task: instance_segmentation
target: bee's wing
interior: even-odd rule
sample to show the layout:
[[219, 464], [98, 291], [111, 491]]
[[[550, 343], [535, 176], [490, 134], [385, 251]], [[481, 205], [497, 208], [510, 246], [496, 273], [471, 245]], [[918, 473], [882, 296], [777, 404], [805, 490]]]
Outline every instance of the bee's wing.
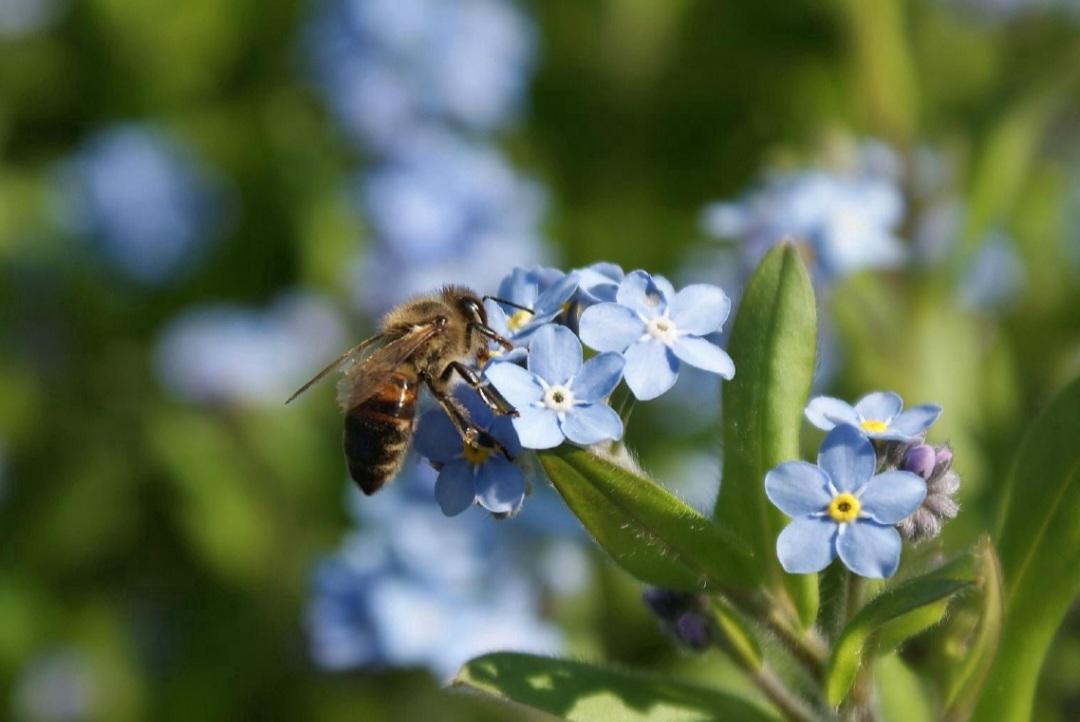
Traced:
[[347, 369], [354, 365], [367, 354], [371, 354], [387, 344], [387, 338], [384, 333], [367, 339], [343, 354], [316, 375], [290, 396], [285, 403], [289, 403], [332, 372], [341, 368]]
[[374, 351], [361, 363], [354, 364], [346, 369], [344, 378], [338, 383], [338, 402], [342, 408], [348, 410], [362, 403], [375, 394], [395, 371], [433, 337], [440, 332], [440, 326], [433, 322], [416, 326], [404, 334], [393, 339]]

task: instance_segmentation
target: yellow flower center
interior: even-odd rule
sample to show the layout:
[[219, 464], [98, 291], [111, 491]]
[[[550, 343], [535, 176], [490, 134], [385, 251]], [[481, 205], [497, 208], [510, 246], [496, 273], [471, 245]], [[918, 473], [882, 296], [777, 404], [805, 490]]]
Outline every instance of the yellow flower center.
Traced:
[[533, 313], [524, 309], [516, 311], [508, 320], [507, 323], [508, 330], [511, 332], [516, 332], [527, 324], [533, 318]]
[[491, 448], [484, 446], [473, 446], [467, 443], [463, 445], [464, 450], [463, 455], [465, 460], [471, 464], [476, 465], [483, 464], [492, 452]]
[[860, 425], [862, 429], [870, 433], [883, 433], [888, 430], [888, 426], [886, 422], [878, 420], [863, 420]]
[[842, 493], [834, 497], [830, 503], [827, 510], [829, 515], [838, 523], [844, 523], [852, 521], [857, 518], [860, 508], [860, 503], [854, 496], [848, 493]]

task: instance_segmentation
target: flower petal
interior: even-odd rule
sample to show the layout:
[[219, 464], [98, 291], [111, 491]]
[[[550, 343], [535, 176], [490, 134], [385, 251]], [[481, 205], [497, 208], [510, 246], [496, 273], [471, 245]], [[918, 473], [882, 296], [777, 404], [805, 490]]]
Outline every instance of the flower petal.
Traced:
[[434, 462], [445, 463], [461, 455], [463, 448], [463, 442], [459, 433], [447, 414], [441, 407], [435, 407], [425, 412], [418, 423], [414, 437], [414, 445], [420, 455]]
[[581, 369], [583, 350], [580, 342], [573, 332], [562, 326], [548, 325], [537, 330], [530, 343], [530, 350], [528, 362], [528, 369], [548, 383], [554, 385], [565, 385]]
[[564, 435], [560, 428], [557, 413], [547, 408], [525, 407], [518, 407], [519, 416], [512, 420], [513, 425], [522, 446], [531, 449], [544, 449], [556, 447], [565, 439]]
[[820, 467], [803, 461], [792, 461], [783, 463], [769, 471], [765, 477], [765, 492], [770, 501], [788, 516], [797, 517], [811, 514], [825, 510], [831, 501], [833, 495], [828, 491], [829, 477]]
[[876, 476], [864, 485], [858, 497], [863, 511], [881, 524], [894, 524], [913, 513], [921, 504], [927, 493], [927, 485], [921, 476], [910, 472], [893, 470]]
[[694, 284], [684, 288], [676, 294], [671, 303], [669, 316], [681, 332], [685, 331], [697, 336], [703, 336], [720, 329], [729, 314], [731, 305], [730, 300], [719, 287], [706, 284]]
[[474, 480], [475, 472], [475, 466], [461, 459], [456, 459], [446, 464], [440, 472], [435, 483], [434, 496], [445, 516], [455, 516], [465, 511], [476, 500], [476, 492]]
[[836, 554], [834, 542], [839, 526], [829, 518], [803, 516], [795, 519], [782, 530], [778, 537], [776, 549], [778, 558], [782, 566], [788, 573], [801, 574], [818, 572], [828, 566]]
[[634, 396], [640, 400], [647, 400], [657, 397], [672, 387], [677, 379], [678, 361], [673, 352], [660, 342], [650, 339], [633, 344], [625, 351], [626, 365], [624, 369], [624, 377]]
[[915, 437], [926, 431], [936, 420], [942, 411], [942, 407], [934, 404], [923, 404], [904, 411], [894, 418], [889, 425], [890, 430], [896, 431], [911, 437]]
[[488, 429], [488, 433], [505, 448], [508, 454], [512, 457], [518, 456], [521, 452], [522, 446], [512, 422], [512, 417], [503, 415], [494, 418]]
[[871, 420], [887, 422], [900, 413], [902, 406], [902, 400], [898, 395], [892, 392], [874, 392], [864, 396], [857, 401], [854, 408], [859, 415], [861, 420]]
[[601, 303], [586, 309], [582, 314], [579, 321], [579, 331], [581, 339], [588, 346], [599, 351], [613, 351], [622, 352], [645, 335], [646, 331], [644, 322], [630, 308], [614, 303]]
[[564, 275], [557, 281], [538, 296], [533, 307], [533, 312], [538, 315], [556, 314], [562, 310], [562, 306], [572, 297], [577, 290], [579, 281], [575, 275]]
[[515, 267], [511, 274], [503, 279], [498, 288], [498, 297], [526, 307], [531, 308], [538, 296], [538, 286], [535, 273], [522, 267]]
[[718, 374], [723, 378], [729, 380], [734, 377], [735, 370], [734, 363], [728, 354], [719, 347], [702, 338], [691, 336], [680, 336], [675, 339], [671, 349], [679, 359], [693, 366]]
[[478, 470], [475, 481], [476, 500], [483, 508], [495, 513], [509, 513], [520, 507], [525, 495], [525, 478], [521, 469], [501, 456], [492, 455]]
[[837, 551], [842, 561], [852, 572], [867, 578], [886, 578], [892, 576], [898, 567], [901, 548], [901, 537], [893, 526], [881, 525], [869, 520], [862, 520], [844, 525], [844, 531], [838, 535], [836, 542]]
[[646, 319], [654, 318], [663, 313], [667, 306], [668, 300], [665, 296], [663, 290], [652, 278], [649, 274], [641, 270], [636, 270], [625, 276], [616, 294], [616, 302], [629, 308]]
[[607, 440], [615, 440], [621, 438], [623, 431], [623, 424], [617, 413], [607, 405], [599, 403], [577, 406], [567, 412], [562, 420], [561, 427], [567, 438], [577, 444], [588, 445]]
[[517, 409], [525, 408], [538, 401], [543, 397], [544, 391], [535, 374], [513, 363], [502, 361], [487, 364], [484, 370], [484, 376], [507, 402]]
[[621, 354], [613, 352], [604, 352], [590, 359], [584, 363], [581, 370], [571, 383], [571, 389], [576, 399], [584, 403], [591, 403], [599, 401], [611, 393], [619, 383], [626, 361]]
[[860, 418], [854, 408], [849, 404], [839, 399], [823, 396], [819, 396], [810, 401], [804, 412], [807, 419], [816, 427], [825, 430], [830, 430], [838, 424], [848, 424], [859, 427]]
[[830, 477], [837, 490], [843, 492], [854, 492], [868, 482], [876, 470], [877, 460], [872, 443], [853, 426], [843, 424], [837, 426], [827, 434], [820, 447], [818, 458], [818, 464]]

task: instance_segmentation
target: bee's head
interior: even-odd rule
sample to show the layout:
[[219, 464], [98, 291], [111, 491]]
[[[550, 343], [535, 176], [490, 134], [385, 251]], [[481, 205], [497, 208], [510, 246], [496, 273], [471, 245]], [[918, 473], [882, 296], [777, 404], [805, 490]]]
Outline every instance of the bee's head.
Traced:
[[488, 319], [486, 311], [480, 298], [474, 293], [467, 289], [459, 288], [454, 290], [456, 304], [470, 324], [483, 327], [488, 327]]

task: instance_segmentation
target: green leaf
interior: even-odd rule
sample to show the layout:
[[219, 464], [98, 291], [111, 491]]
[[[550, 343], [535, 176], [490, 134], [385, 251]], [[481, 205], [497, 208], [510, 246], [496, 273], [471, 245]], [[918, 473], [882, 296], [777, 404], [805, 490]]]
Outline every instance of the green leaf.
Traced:
[[885, 722], [941, 722], [940, 715], [918, 675], [906, 666], [896, 654], [887, 654], [875, 663], [874, 672], [875, 686], [880, 696], [880, 706]]
[[979, 578], [977, 582], [981, 591], [979, 603], [979, 619], [971, 636], [964, 648], [962, 657], [955, 669], [956, 674], [950, 685], [946, 702], [946, 720], [964, 720], [968, 718], [986, 681], [1000, 644], [1004, 618], [1003, 601], [1004, 594], [1000, 564], [989, 538], [982, 538], [977, 552], [976, 569]]
[[872, 636], [886, 624], [910, 615], [920, 615], [924, 608], [951, 596], [973, 583], [966, 580], [936, 578], [932, 576], [909, 580], [880, 594], [853, 616], [839, 636], [830, 659], [825, 681], [826, 697], [830, 705], [837, 705], [844, 699], [853, 683], [864, 656], [873, 653], [876, 647]]
[[760, 670], [764, 665], [764, 656], [751, 622], [727, 600], [721, 596], [714, 596], [711, 600], [716, 632], [720, 635], [721, 644], [730, 655], [738, 660], [744, 668], [751, 670]]
[[538, 455], [548, 477], [566, 503], [597, 542], [620, 566], [641, 581], [658, 586], [686, 591], [700, 591], [709, 586], [718, 592], [726, 579], [749, 577], [750, 557], [744, 547], [710, 520], [653, 482], [579, 448], [565, 445]]
[[787, 518], [767, 501], [764, 491], [764, 475], [777, 464], [798, 458], [800, 425], [813, 374], [816, 339], [816, 309], [812, 284], [794, 246], [784, 242], [770, 251], [750, 278], [734, 321], [728, 348], [736, 367], [736, 375], [723, 389], [724, 451], [723, 474], [714, 517], [719, 524], [747, 543], [758, 562], [752, 570], [754, 584], [765, 582], [776, 592], [787, 592], [804, 627], [813, 623], [818, 609], [817, 575], [789, 575], [782, 571], [775, 554], [775, 540]]
[[467, 662], [452, 682], [453, 686], [479, 692], [547, 712], [570, 722], [711, 722], [717, 720], [736, 722], [776, 722], [777, 717], [745, 700], [726, 693], [644, 675], [610, 669], [579, 662], [514, 653], [494, 653]]
[[1080, 378], [1063, 390], [1027, 433], [1014, 464], [1005, 495], [1005, 511], [996, 544], [1005, 585], [1004, 609], [1006, 622], [1003, 629], [1000, 650], [972, 719], [988, 722], [1023, 722], [1029, 719], [1040, 667], [1069, 605], [1080, 590], [1080, 443]]

